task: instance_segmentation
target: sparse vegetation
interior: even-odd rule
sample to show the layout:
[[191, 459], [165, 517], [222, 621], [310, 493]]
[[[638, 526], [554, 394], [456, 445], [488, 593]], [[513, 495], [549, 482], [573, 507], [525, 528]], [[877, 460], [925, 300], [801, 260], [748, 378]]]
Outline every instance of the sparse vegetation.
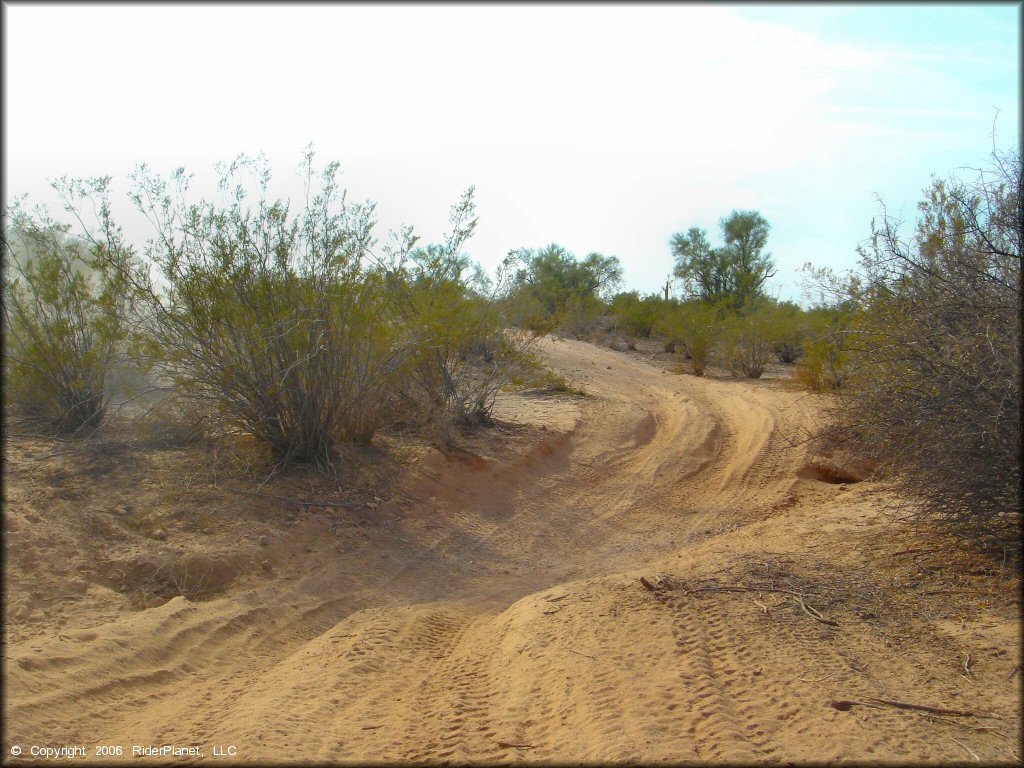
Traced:
[[[460, 428], [487, 424], [499, 390], [531, 380], [552, 392], [579, 392], [569, 381], [539, 366], [530, 349], [539, 334], [555, 329], [627, 351], [641, 338], [659, 337], [700, 376], [715, 362], [738, 377], [759, 378], [772, 360], [795, 365], [794, 378], [808, 389], [835, 394], [835, 427], [866, 460], [895, 478], [926, 514], [988, 534], [1015, 525], [1020, 473], [1020, 160], [1016, 154], [994, 153], [994, 164], [974, 181], [936, 180], [926, 194], [913, 238], [904, 241], [899, 222], [885, 215], [860, 253], [860, 270], [847, 276], [806, 265], [808, 309], [767, 298], [762, 287], [775, 268], [765, 249], [769, 225], [757, 212], [735, 211], [721, 222], [725, 245], [714, 249], [697, 227], [671, 239], [676, 271], [692, 298], [681, 302], [664, 294], [612, 293], [623, 279], [619, 259], [593, 252], [581, 261], [557, 244], [511, 252], [492, 280], [462, 250], [478, 225], [472, 187], [451, 210], [451, 228], [441, 242], [420, 246], [410, 227], [396, 233], [379, 254], [375, 249], [373, 204], [350, 204], [337, 181], [337, 162], [315, 171], [311, 148], [304, 156], [305, 206], [269, 199], [267, 162], [242, 156], [222, 169], [220, 186], [227, 203], [189, 198], [189, 177], [181, 168], [165, 180], [142, 165], [132, 177], [131, 201], [153, 224], [154, 234], [140, 258], [112, 218], [108, 179], [55, 183], [80, 231], [16, 202], [4, 212], [4, 361], [8, 412], [59, 434], [79, 435], [102, 424], [110, 404], [111, 379], [142, 381], [142, 370], [176, 399], [151, 410], [171, 444], [186, 444], [215, 433], [247, 433], [268, 447], [274, 462], [331, 465], [344, 443], [367, 443], [389, 423], [401, 422], [449, 445]], [[92, 207], [97, 219], [87, 224], [83, 212]]]
[[719, 354], [725, 365], [734, 376], [755, 379], [760, 378], [773, 356], [774, 337], [772, 324], [773, 314], [772, 307], [765, 303], [758, 303], [739, 312], [729, 314], [723, 322], [718, 340]]

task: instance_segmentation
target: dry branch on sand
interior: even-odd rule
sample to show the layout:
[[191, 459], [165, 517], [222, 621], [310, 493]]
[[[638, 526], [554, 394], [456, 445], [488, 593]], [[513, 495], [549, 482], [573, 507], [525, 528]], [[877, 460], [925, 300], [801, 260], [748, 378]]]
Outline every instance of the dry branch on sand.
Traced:
[[[756, 586], [728, 585], [688, 588], [684, 585], [683, 590], [686, 594], [731, 592], [736, 593], [772, 593], [785, 594], [791, 596], [804, 613], [820, 623], [833, 627], [838, 626], [838, 622], [826, 618], [817, 610], [805, 602], [806, 595], [790, 589], [767, 586]], [[659, 592], [670, 586], [666, 579], [659, 579], [658, 586], [653, 585], [643, 577], [639, 577], [641, 583], [648, 591]], [[768, 611], [767, 607], [759, 603], [759, 606], [767, 616]]]
[[887, 706], [900, 709], [919, 711], [940, 715], [947, 715], [961, 717], [991, 717], [989, 716], [969, 711], [915, 704], [901, 701], [869, 697], [867, 702], [855, 700], [830, 700], [830, 706], [840, 711], [848, 711], [854, 706], [867, 706], [872, 707]]

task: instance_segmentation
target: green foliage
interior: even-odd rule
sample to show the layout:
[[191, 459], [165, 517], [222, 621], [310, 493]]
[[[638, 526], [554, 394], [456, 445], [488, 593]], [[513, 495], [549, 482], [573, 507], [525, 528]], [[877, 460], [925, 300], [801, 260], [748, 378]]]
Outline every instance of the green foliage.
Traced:
[[725, 246], [713, 248], [707, 238], [707, 231], [693, 226], [685, 233], [677, 233], [672, 236], [670, 244], [675, 263], [675, 275], [684, 281], [690, 294], [710, 303], [725, 302], [738, 309], [762, 295], [765, 281], [775, 274], [771, 255], [764, 252], [769, 230], [769, 223], [757, 211], [734, 211], [720, 221]]
[[625, 331], [634, 336], [649, 337], [656, 328], [660, 328], [663, 320], [669, 311], [676, 306], [678, 302], [667, 300], [656, 294], [648, 295], [641, 298], [637, 291], [616, 294], [611, 301], [611, 312], [619, 324]]
[[[123, 245], [119, 232], [107, 218], [98, 237], [69, 237], [70, 226], [56, 223], [44, 209], [29, 214], [18, 201], [5, 210], [3, 232], [4, 268], [4, 383], [8, 402], [40, 428], [71, 435], [92, 430], [102, 423], [109, 404], [108, 375], [131, 341], [130, 325], [126, 321], [131, 305], [131, 289], [124, 276], [137, 268], [131, 250]], [[101, 218], [109, 215], [106, 178], [89, 181], [88, 188], [98, 196]]]
[[407, 327], [417, 329], [417, 342], [406, 365], [414, 391], [405, 393], [418, 405], [418, 409], [434, 422], [435, 431], [447, 434], [450, 426], [488, 424], [496, 393], [507, 384], [524, 363], [534, 335], [511, 331], [496, 295], [507, 290], [512, 272], [508, 263], [499, 270], [495, 286], [484, 279], [482, 269], [460, 252], [477, 225], [472, 187], [450, 211], [451, 230], [443, 243], [417, 248], [409, 230], [399, 238], [398, 244], [390, 249], [389, 290], [396, 316]]
[[724, 364], [735, 377], [760, 378], [774, 354], [774, 327], [777, 313], [769, 302], [760, 302], [753, 306], [748, 306], [744, 311], [727, 315], [723, 321], [718, 342], [718, 349]]
[[669, 311], [662, 324], [669, 338], [674, 341], [677, 347], [681, 346], [690, 361], [695, 375], [703, 376], [709, 363], [710, 357], [720, 330], [724, 308], [700, 301], [688, 301]]
[[774, 305], [771, 334], [773, 345], [773, 350], [780, 363], [790, 364], [795, 362], [803, 353], [803, 347], [804, 341], [808, 334], [808, 323], [804, 311], [797, 305], [791, 302], [782, 302]]
[[[155, 228], [140, 262], [110, 217], [106, 179], [54, 185], [85, 232], [80, 239], [67, 238], [68, 227], [48, 219], [36, 221], [14, 205], [6, 213], [3, 243], [8, 276], [4, 287], [6, 384], [9, 398], [25, 412], [47, 417], [58, 430], [75, 431], [100, 423], [107, 407], [109, 379], [124, 384], [148, 375], [174, 397], [148, 410], [161, 434], [179, 442], [234, 432], [251, 435], [268, 446], [274, 461], [332, 465], [340, 443], [369, 441], [382, 426], [413, 413], [418, 424], [451, 437], [455, 428], [489, 422], [496, 394], [527, 363], [534, 336], [509, 326], [505, 301], [516, 274], [513, 258], [500, 268], [493, 283], [460, 249], [477, 226], [472, 187], [451, 210], [451, 230], [442, 243], [419, 247], [410, 227], [400, 230], [379, 256], [373, 250], [374, 205], [350, 204], [337, 182], [337, 162], [315, 171], [310, 148], [301, 165], [306, 204], [294, 212], [289, 201], [268, 198], [270, 172], [265, 160], [241, 156], [221, 170], [219, 202], [190, 196], [190, 177], [180, 168], [165, 180], [141, 165], [131, 177], [130, 199]], [[573, 275], [586, 300], [617, 278], [617, 261], [592, 253]], [[82, 210], [95, 210], [98, 228], [85, 225]], [[124, 365], [121, 355], [145, 363], [136, 369]]]
[[[241, 157], [222, 170], [221, 188], [230, 201], [222, 206], [205, 200], [187, 202], [188, 178], [180, 168], [171, 176], [176, 189], [142, 165], [133, 176], [132, 200], [157, 228], [146, 254], [159, 271], [163, 286], [140, 280], [136, 287], [148, 303], [153, 355], [162, 375], [173, 381], [182, 396], [217, 414], [227, 428], [237, 428], [268, 444], [275, 460], [330, 464], [339, 441], [369, 440], [388, 408], [387, 380], [402, 363], [409, 334], [388, 320], [389, 298], [382, 274], [362, 269], [373, 227], [373, 205], [348, 205], [336, 182], [337, 164], [333, 162], [317, 175], [310, 150], [302, 163], [309, 203], [294, 216], [287, 201], [267, 199], [270, 172], [264, 161]], [[251, 204], [245, 175], [257, 194]]]
[[806, 326], [808, 335], [803, 342], [803, 355], [797, 364], [794, 374], [796, 380], [806, 388], [812, 391], [822, 392], [840, 389], [845, 381], [849, 366], [849, 348], [853, 326], [857, 318], [855, 306], [847, 302], [845, 306], [819, 307], [807, 312]]
[[621, 264], [616, 257], [592, 252], [582, 261], [558, 244], [551, 244], [536, 251], [524, 248], [509, 252], [509, 263], [519, 266], [508, 293], [508, 304], [515, 320], [520, 326], [544, 333], [558, 327], [576, 335], [582, 335], [595, 320], [604, 314], [606, 307], [604, 300], [622, 280]]

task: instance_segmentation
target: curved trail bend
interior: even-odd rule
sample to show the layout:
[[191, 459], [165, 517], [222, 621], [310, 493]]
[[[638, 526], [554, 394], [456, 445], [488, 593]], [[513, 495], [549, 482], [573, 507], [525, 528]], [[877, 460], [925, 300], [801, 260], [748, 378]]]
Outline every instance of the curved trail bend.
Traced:
[[[796, 617], [764, 628], [749, 600], [659, 601], [638, 586], [637, 576], [729, 564], [732, 550], [758, 554], [769, 539], [775, 549], [798, 551], [817, 531], [814, 514], [794, 502], [799, 477], [807, 451], [790, 443], [815, 417], [815, 400], [766, 382], [726, 382], [669, 374], [633, 357], [576, 341], [546, 339], [543, 350], [551, 366], [594, 395], [576, 400], [510, 396], [499, 402], [502, 417], [543, 425], [547, 436], [526, 453], [501, 463], [463, 452], [435, 458], [403, 482], [414, 503], [401, 509], [364, 544], [348, 547], [316, 520], [300, 525], [284, 566], [253, 587], [194, 604], [181, 598], [92, 629], [10, 646], [7, 717], [11, 740], [138, 744], [234, 744], [243, 762], [293, 760], [686, 760], [821, 759], [884, 754], [963, 758], [956, 745], [939, 745], [893, 720], [900, 747], [829, 708], [821, 686], [794, 681], [848, 668], [854, 651], [870, 646], [870, 637], [839, 641], [823, 627]], [[854, 497], [827, 486], [812, 493], [813, 504]]]

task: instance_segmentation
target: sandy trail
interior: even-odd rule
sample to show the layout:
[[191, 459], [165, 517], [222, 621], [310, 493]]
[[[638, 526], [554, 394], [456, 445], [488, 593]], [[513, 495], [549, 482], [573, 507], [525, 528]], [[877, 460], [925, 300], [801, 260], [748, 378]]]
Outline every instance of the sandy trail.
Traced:
[[[990, 650], [993, 681], [1021, 660], [1006, 627], [1020, 626], [1001, 614], [982, 618], [993, 625], [959, 640], [933, 623], [895, 652], [889, 641], [907, 628], [859, 622], [848, 605], [837, 631], [768, 596], [720, 594], [656, 596], [640, 587], [637, 576], [739, 583], [769, 571], [806, 580], [865, 565], [842, 544], [872, 527], [879, 489], [841, 487], [797, 478], [807, 450], [791, 443], [816, 417], [816, 400], [776, 386], [671, 375], [636, 358], [574, 341], [554, 340], [543, 345], [548, 362], [595, 396], [555, 403], [521, 395], [501, 400], [501, 417], [543, 425], [547, 437], [513, 460], [500, 462], [466, 452], [434, 457], [403, 481], [403, 502], [384, 505], [385, 521], [366, 544], [341, 551], [326, 516], [313, 516], [296, 528], [273, 576], [205, 602], [177, 599], [85, 630], [74, 627], [8, 645], [6, 743], [235, 745], [239, 761], [687, 760], [970, 759], [959, 740], [987, 758], [1004, 760], [1021, 723], [1012, 680], [985, 691], [958, 670], [959, 642]], [[966, 704], [997, 715], [1004, 741], [990, 731], [965, 732], [897, 709], [829, 709], [829, 697], [882, 696]]]

